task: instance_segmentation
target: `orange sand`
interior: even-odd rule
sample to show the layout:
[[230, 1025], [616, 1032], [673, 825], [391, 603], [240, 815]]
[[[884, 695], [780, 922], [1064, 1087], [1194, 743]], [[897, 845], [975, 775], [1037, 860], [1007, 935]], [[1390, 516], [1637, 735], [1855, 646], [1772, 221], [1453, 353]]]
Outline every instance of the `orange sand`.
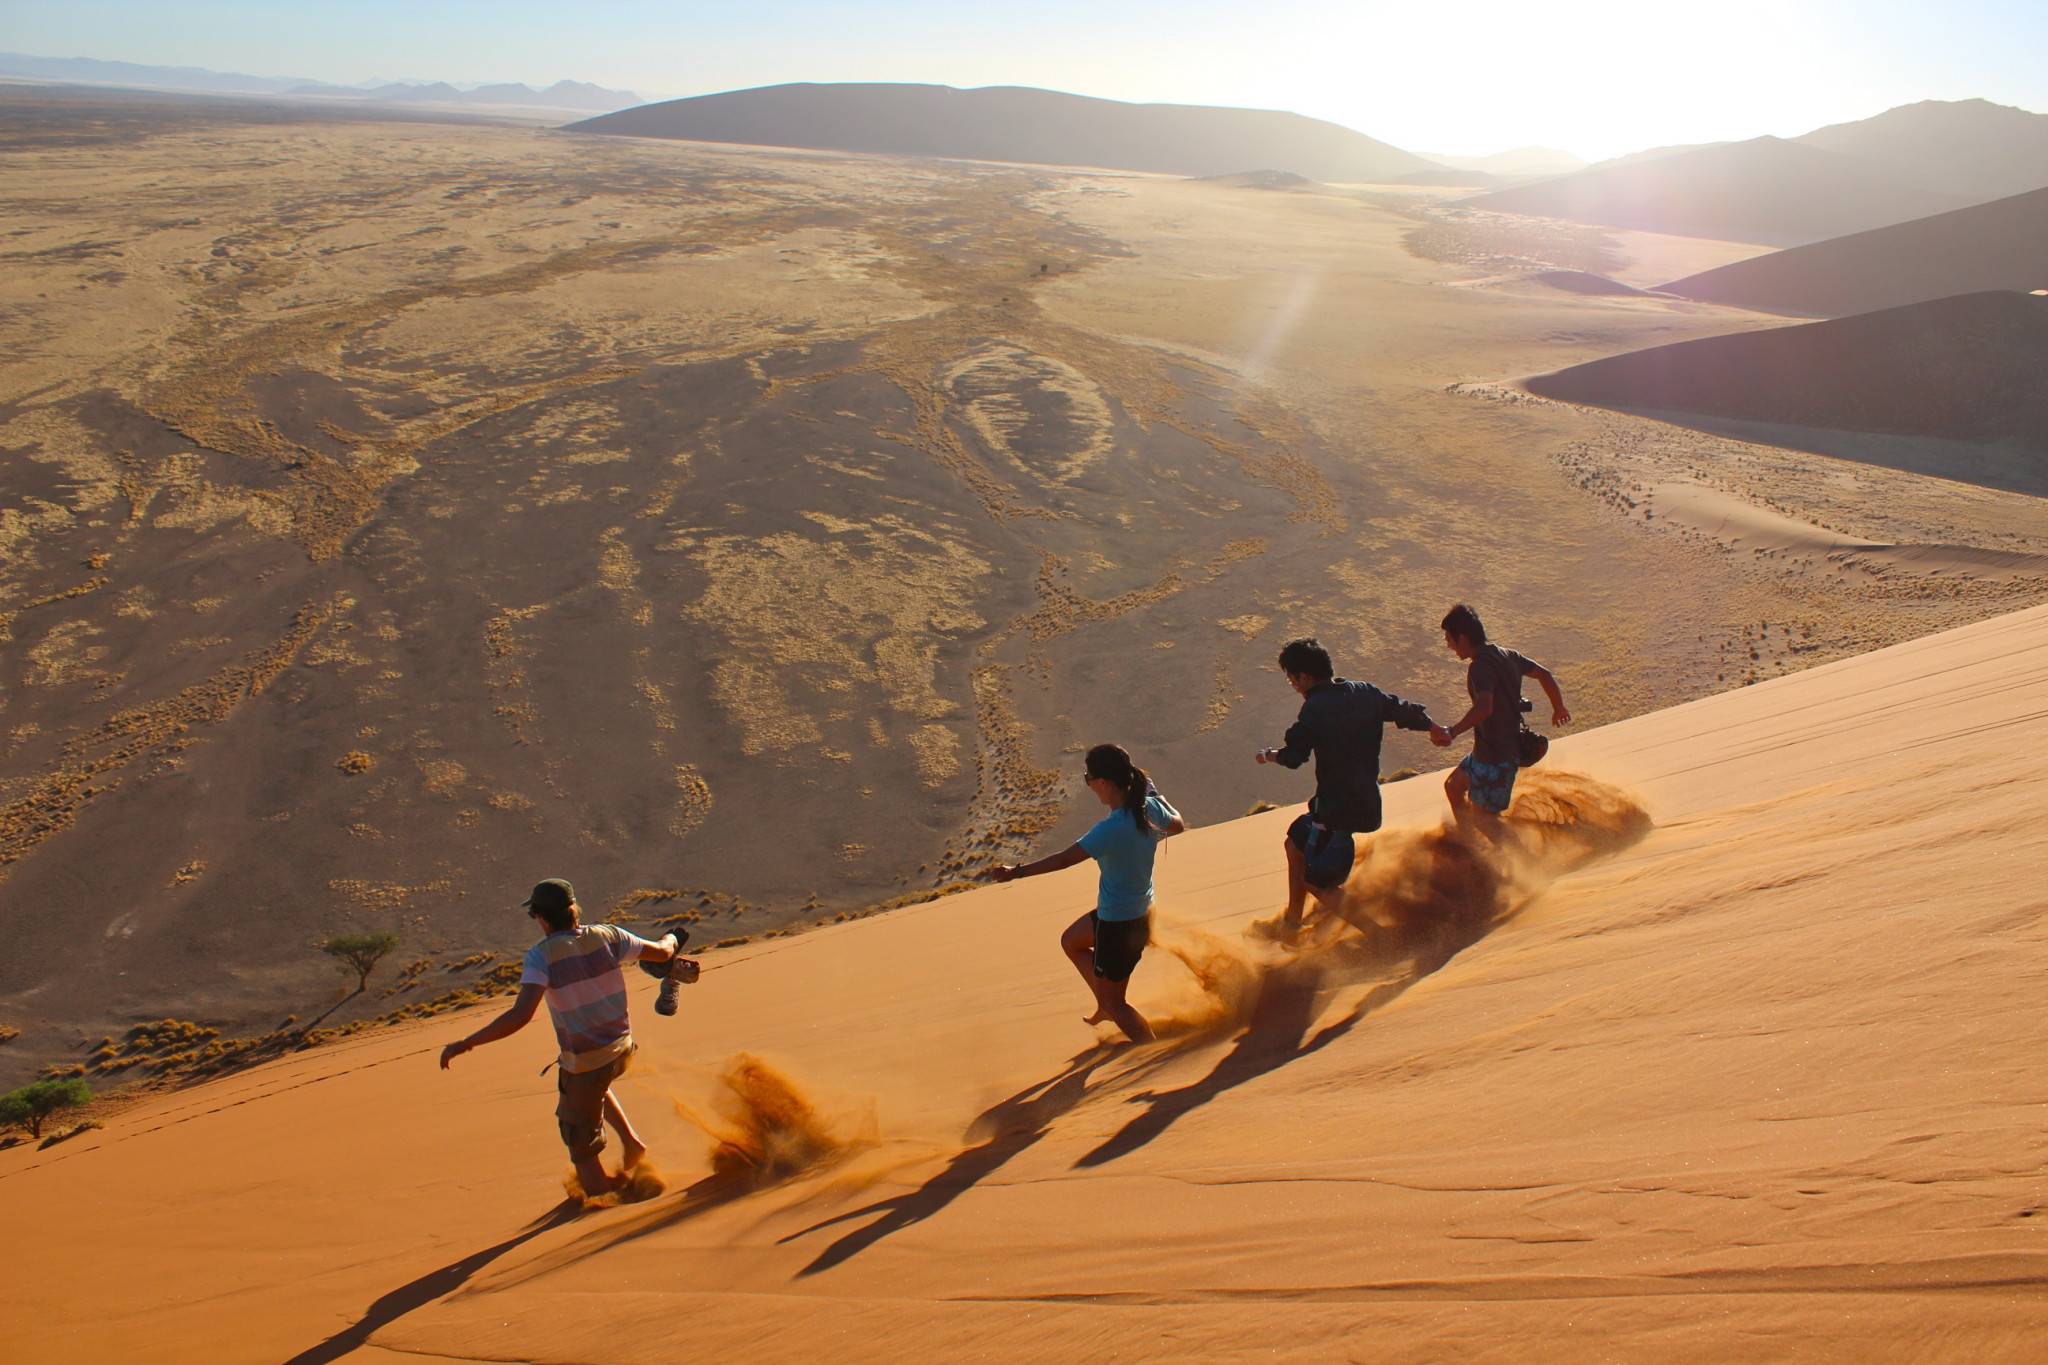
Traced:
[[[1137, 1050], [1105, 1050], [1078, 1021], [1086, 1000], [1052, 940], [1092, 894], [1087, 868], [718, 955], [672, 1022], [636, 993], [644, 1053], [624, 1092], [670, 1185], [657, 1200], [572, 1217], [561, 1207], [544, 1027], [435, 1070], [437, 1048], [485, 1019], [481, 1012], [358, 1039], [140, 1105], [79, 1140], [0, 1154], [0, 1310], [10, 1359], [204, 1361], [304, 1358], [631, 1361], [927, 1358], [1824, 1359], [2028, 1359], [2045, 1327], [2040, 1020], [2048, 783], [2032, 739], [2048, 714], [2048, 609], [2034, 609], [1564, 739], [1530, 792], [1573, 795], [1572, 772], [1636, 792], [1657, 823], [1641, 841], [1586, 862], [1586, 847], [1519, 863], [1505, 918], [1438, 967], [1419, 937], [1274, 967], [1243, 928], [1275, 907], [1281, 811], [1188, 834], [1161, 857], [1161, 909], [1184, 956], [1214, 968], [1212, 996], [1158, 947], [1138, 970], [1133, 998], [1156, 1014], [1233, 1020]], [[1442, 796], [1428, 777], [1392, 787], [1381, 870], [1428, 844]], [[712, 1161], [713, 1142], [672, 1101], [761, 1150], [801, 1129], [782, 1163]], [[716, 1079], [739, 1052], [762, 1060]]]

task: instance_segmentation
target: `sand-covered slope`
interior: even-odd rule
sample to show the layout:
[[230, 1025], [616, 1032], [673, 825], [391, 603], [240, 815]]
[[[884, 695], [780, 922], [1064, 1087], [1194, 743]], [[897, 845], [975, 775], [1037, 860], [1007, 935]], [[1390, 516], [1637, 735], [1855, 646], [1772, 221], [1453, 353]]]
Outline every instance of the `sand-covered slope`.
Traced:
[[1686, 149], [1668, 155], [1605, 163], [1559, 178], [1493, 192], [1465, 202], [1486, 211], [1544, 216], [1657, 232], [1779, 245], [1809, 242], [1946, 211], [1969, 200], [1890, 179], [1877, 167], [1856, 159], [1779, 138], [1765, 138]]
[[1108, 1051], [1078, 1021], [1082, 995], [1051, 939], [1092, 893], [1086, 868], [714, 957], [677, 1020], [641, 1012], [644, 1059], [623, 1090], [671, 1184], [655, 1201], [577, 1215], [558, 1205], [547, 1040], [538, 1029], [437, 1072], [433, 1054], [482, 1014], [367, 1037], [140, 1105], [98, 1131], [46, 1150], [0, 1153], [0, 1208], [13, 1235], [0, 1242], [0, 1316], [19, 1359], [565, 1360], [986, 1358], [1539, 1359], [2028, 1359], [2038, 1346], [2048, 1254], [2042, 1242], [2040, 1029], [2048, 780], [2030, 739], [2048, 713], [2048, 609], [2029, 610], [1563, 740], [1516, 806], [1512, 854], [1483, 855], [1432, 833], [1441, 801], [1433, 779], [1390, 787], [1390, 821], [1358, 874], [1357, 902], [1397, 927], [1286, 960], [1243, 932], [1273, 907], [1281, 812], [1191, 833], [1162, 857], [1162, 938], [1136, 975], [1133, 998], [1167, 1026], [1158, 1045]]
[[580, 122], [573, 131], [873, 153], [1100, 167], [1199, 176], [1234, 174], [1249, 167], [1269, 167], [1324, 181], [1376, 181], [1437, 169], [1434, 163], [1336, 124], [1285, 112], [1185, 105], [1136, 104], [1023, 87], [956, 89], [948, 86], [875, 83], [795, 83], [660, 102]]
[[1738, 420], [1971, 441], [2005, 441], [2048, 450], [2048, 385], [2040, 381], [2048, 362], [2048, 298], [2013, 292], [1984, 292], [1829, 321], [1683, 342], [1596, 361], [1528, 381], [1530, 390], [1547, 397], [1612, 407], [1705, 414]]
[[1837, 316], [1900, 306], [1965, 293], [1999, 290], [2028, 292], [2048, 286], [2048, 187], [1987, 203], [1822, 242], [1812, 243], [1696, 274], [1662, 286], [1664, 291], [1699, 300], [1784, 313]]

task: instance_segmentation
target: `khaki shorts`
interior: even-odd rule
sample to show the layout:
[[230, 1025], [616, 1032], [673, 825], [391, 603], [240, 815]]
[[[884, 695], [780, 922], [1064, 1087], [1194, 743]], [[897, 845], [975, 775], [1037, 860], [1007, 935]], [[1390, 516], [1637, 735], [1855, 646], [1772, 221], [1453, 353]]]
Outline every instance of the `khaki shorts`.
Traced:
[[573, 1163], [595, 1158], [605, 1147], [602, 1103], [610, 1087], [626, 1070], [636, 1049], [630, 1048], [615, 1059], [593, 1070], [574, 1073], [558, 1067], [558, 1103], [556, 1111], [559, 1131]]

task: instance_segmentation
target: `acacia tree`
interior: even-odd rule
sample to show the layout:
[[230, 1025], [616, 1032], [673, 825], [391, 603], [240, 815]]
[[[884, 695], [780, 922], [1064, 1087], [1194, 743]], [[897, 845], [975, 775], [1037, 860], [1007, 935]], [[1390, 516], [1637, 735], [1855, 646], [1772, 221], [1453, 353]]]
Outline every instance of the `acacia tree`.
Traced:
[[377, 964], [401, 942], [397, 934], [388, 932], [334, 935], [319, 944], [320, 950], [336, 958], [358, 974], [357, 994], [366, 990], [368, 977]]
[[0, 1096], [0, 1127], [22, 1126], [27, 1129], [32, 1139], [40, 1139], [45, 1119], [59, 1110], [84, 1105], [93, 1097], [86, 1081], [75, 1079], [63, 1080], [45, 1079]]

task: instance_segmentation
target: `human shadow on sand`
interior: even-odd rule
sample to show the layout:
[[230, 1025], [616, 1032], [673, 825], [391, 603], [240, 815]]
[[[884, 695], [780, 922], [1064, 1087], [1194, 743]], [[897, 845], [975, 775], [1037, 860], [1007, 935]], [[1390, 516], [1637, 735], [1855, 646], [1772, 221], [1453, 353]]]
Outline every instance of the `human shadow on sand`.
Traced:
[[1170, 1091], [1143, 1091], [1129, 1097], [1129, 1101], [1146, 1107], [1119, 1130], [1075, 1161], [1076, 1169], [1101, 1165], [1135, 1150], [1159, 1136], [1183, 1116], [1229, 1090], [1318, 1051], [1351, 1032], [1365, 1017], [1397, 997], [1428, 972], [1419, 967], [1412, 975], [1375, 986], [1342, 1017], [1310, 1034], [1309, 1029], [1334, 988], [1320, 972], [1310, 969], [1272, 972], [1262, 980], [1248, 1023], [1213, 1069], [1198, 1081]]
[[611, 1215], [590, 1231], [492, 1281], [487, 1290], [493, 1292], [519, 1285], [695, 1217], [741, 1197], [758, 1187], [755, 1183], [728, 1172], [714, 1172], [683, 1189], [678, 1196], [651, 1201], [631, 1213]]
[[578, 1217], [581, 1204], [567, 1199], [549, 1213], [531, 1223], [514, 1236], [422, 1276], [377, 1298], [356, 1323], [288, 1359], [285, 1365], [320, 1365], [340, 1359], [363, 1347], [371, 1335], [408, 1314], [460, 1288], [479, 1271], [513, 1249]]
[[986, 1131], [987, 1139], [955, 1156], [918, 1189], [833, 1216], [780, 1239], [778, 1244], [787, 1244], [828, 1228], [878, 1214], [872, 1221], [836, 1239], [798, 1273], [801, 1278], [833, 1268], [884, 1239], [936, 1215], [964, 1193], [1049, 1135], [1056, 1120], [1085, 1100], [1090, 1077], [1119, 1051], [1098, 1045], [1077, 1055], [1054, 1077], [1031, 1084], [983, 1112], [969, 1129], [970, 1135]]

